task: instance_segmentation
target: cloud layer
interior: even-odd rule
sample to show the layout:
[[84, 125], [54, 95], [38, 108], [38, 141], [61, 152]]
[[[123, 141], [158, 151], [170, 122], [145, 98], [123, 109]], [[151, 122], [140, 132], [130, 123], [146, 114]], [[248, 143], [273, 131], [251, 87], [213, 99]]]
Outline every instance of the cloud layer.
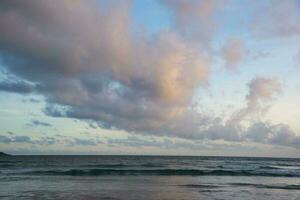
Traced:
[[[172, 28], [148, 36], [133, 31], [134, 23], [129, 14], [131, 2], [123, 1], [72, 1], [64, 0], [60, 1], [34, 0], [21, 1], [13, 0], [2, 0], [0, 4], [0, 51], [1, 61], [10, 78], [0, 81], [0, 90], [22, 93], [38, 93], [46, 98], [47, 104], [44, 111], [47, 115], [55, 117], [67, 117], [96, 122], [100, 127], [124, 130], [133, 133], [167, 136], [199, 140], [206, 139], [238, 142], [247, 141], [284, 145], [300, 148], [299, 137], [285, 125], [273, 125], [259, 121], [244, 127], [243, 123], [254, 115], [264, 115], [270, 102], [281, 89], [278, 79], [258, 77], [251, 80], [248, 86], [249, 92], [246, 98], [247, 105], [233, 114], [228, 120], [197, 112], [191, 105], [195, 89], [205, 86], [208, 82], [213, 60], [210, 45], [213, 34], [218, 28], [215, 18], [218, 10], [226, 1], [162, 1], [164, 5], [171, 11], [174, 22]], [[228, 41], [221, 51], [228, 68], [234, 68], [246, 55], [245, 45], [237, 38]], [[95, 145], [98, 142], [75, 139], [72, 144]], [[48, 122], [32, 121], [33, 126], [51, 126]], [[25, 141], [29, 138], [2, 138], [2, 141]], [[271, 10], [270, 15], [277, 10]]]
[[[144, 36], [130, 33], [130, 20], [128, 16], [129, 4], [123, 3], [116, 5], [109, 3], [93, 6], [97, 2], [69, 1], [59, 1], [54, 5], [49, 1], [28, 1], [24, 2], [12, 1], [1, 1], [0, 25], [3, 29], [0, 41], [2, 60], [8, 71], [21, 78], [38, 85], [36, 91], [45, 95], [48, 101], [47, 114], [54, 115], [59, 112], [54, 107], [59, 105], [68, 107], [67, 112], [61, 115], [83, 119], [92, 119], [98, 121], [103, 127], [114, 127], [131, 131], [142, 131], [158, 127], [165, 121], [183, 113], [191, 99], [194, 90], [198, 85], [207, 81], [209, 68], [209, 58], [205, 53], [191, 47], [179, 36], [170, 32], [159, 33], [152, 38], [144, 38]], [[30, 88], [21, 81], [14, 83], [2, 82], [1, 86], [3, 90], [21, 92], [31, 92]]]

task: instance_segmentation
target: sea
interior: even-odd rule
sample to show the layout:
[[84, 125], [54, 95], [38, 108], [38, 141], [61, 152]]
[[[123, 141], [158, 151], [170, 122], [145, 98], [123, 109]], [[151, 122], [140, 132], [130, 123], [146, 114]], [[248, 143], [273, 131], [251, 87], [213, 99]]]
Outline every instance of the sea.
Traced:
[[0, 200], [24, 200], [39, 199], [46, 200], [50, 199], [67, 200], [94, 200], [98, 199], [105, 200], [233, 200], [237, 199], [246, 200], [283, 200], [300, 200], [300, 159], [276, 158], [227, 157], [200, 157], [178, 156], [1, 156], [0, 161]]

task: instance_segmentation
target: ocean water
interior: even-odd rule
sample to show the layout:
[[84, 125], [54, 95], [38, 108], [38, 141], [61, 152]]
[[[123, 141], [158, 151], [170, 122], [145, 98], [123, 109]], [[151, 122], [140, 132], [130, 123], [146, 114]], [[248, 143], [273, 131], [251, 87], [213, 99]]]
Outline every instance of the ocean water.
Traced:
[[0, 199], [6, 200], [15, 199], [19, 200], [26, 199], [62, 199], [66, 200], [73, 199], [92, 200], [96, 199], [111, 200], [190, 200], [210, 200], [214, 199], [225, 200], [241, 199], [271, 200], [281, 199], [292, 200], [300, 199], [300, 159], [262, 158], [213, 157], [132, 156], [9, 156], [0, 158]]

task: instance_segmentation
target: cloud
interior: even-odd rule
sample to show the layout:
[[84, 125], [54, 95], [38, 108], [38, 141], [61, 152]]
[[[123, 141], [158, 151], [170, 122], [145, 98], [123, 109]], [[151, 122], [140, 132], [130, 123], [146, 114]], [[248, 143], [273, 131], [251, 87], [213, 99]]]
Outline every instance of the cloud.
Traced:
[[246, 97], [246, 106], [243, 108], [237, 109], [229, 119], [218, 117], [214, 117], [209, 115], [196, 112], [193, 109], [187, 110], [180, 116], [172, 120], [170, 120], [158, 129], [149, 132], [153, 134], [172, 136], [188, 139], [199, 140], [203, 139], [218, 140], [222, 140], [234, 142], [241, 142], [245, 140], [244, 135], [248, 128], [243, 125], [245, 121], [250, 123], [249, 127], [252, 126], [252, 121], [261, 121], [261, 117], [267, 112], [270, 107], [272, 102], [281, 91], [281, 86], [279, 81], [275, 78], [254, 77], [248, 84], [248, 89], [249, 91]]
[[11, 131], [10, 131], [5, 132], [9, 135], [13, 135], [15, 134]]
[[51, 145], [60, 144], [70, 147], [81, 145], [79, 146], [95, 146], [102, 143], [99, 139], [93, 139], [95, 138], [90, 139], [86, 139], [73, 137], [68, 137], [68, 138], [56, 136], [54, 137], [45, 136], [34, 138], [30, 138], [32, 137], [22, 135], [14, 136], [12, 135], [8, 136], [0, 135], [0, 143], [5, 144], [14, 144], [18, 143], [36, 145], [43, 146], [47, 146]]
[[101, 142], [101, 141], [93, 139], [88, 139], [74, 138], [73, 140], [69, 140], [68, 142], [68, 146], [79, 146], [77, 145], [82, 146], [95, 146], [103, 142]]
[[293, 37], [298, 37], [300, 34], [300, 25], [299, 23], [300, 19], [299, 10], [300, 12], [299, 1], [294, 0], [286, 1], [275, 0], [277, 1], [267, 1], [263, 3], [257, 8], [253, 18], [252, 23], [250, 27], [254, 34], [258, 36], [263, 38], [276, 37], [280, 38]]
[[295, 65], [298, 69], [300, 66], [300, 50], [298, 50], [298, 51], [294, 57], [295, 63]]
[[245, 108], [241, 109], [234, 113], [234, 114], [229, 121], [229, 123], [233, 123], [234, 124], [238, 123], [248, 117], [253, 117], [254, 113], [257, 117], [264, 115], [267, 111], [269, 107], [269, 104], [276, 96], [281, 91], [281, 87], [280, 82], [275, 78], [271, 78], [257, 77], [253, 79], [252, 79], [248, 85], [249, 89], [249, 92], [247, 96], [246, 95], [246, 100], [247, 104]]
[[48, 146], [49, 145], [53, 145], [61, 142], [60, 141], [60, 140], [54, 137], [50, 137], [46, 136], [47, 137], [42, 137], [36, 140], [32, 141], [33, 144], [40, 145], [44, 145]]
[[140, 148], [141, 147], [153, 147], [167, 149], [176, 149], [180, 148], [185, 149], [199, 150], [204, 148], [208, 149], [208, 146], [204, 144], [186, 140], [182, 141], [175, 141], [168, 138], [160, 139], [162, 140], [151, 138], [144, 138], [130, 135], [126, 138], [118, 139], [112, 139], [112, 138], [107, 140], [107, 144], [114, 147], [117, 146], [136, 147]]
[[39, 103], [42, 101], [40, 100], [39, 99], [30, 97], [31, 98], [24, 98], [22, 101], [25, 103], [29, 103], [27, 102], [32, 103]]
[[197, 1], [191, 0], [193, 1], [169, 0], [160, 0], [171, 12], [174, 19], [174, 28], [179, 34], [183, 36], [196, 45], [200, 45], [206, 47], [204, 48], [209, 48], [209, 43], [210, 43], [214, 33], [219, 29], [218, 24], [215, 18], [218, 13], [226, 4], [226, 0], [217, 1], [215, 0]]
[[275, 94], [277, 94], [281, 91], [281, 87], [280, 83], [277, 78], [273, 78], [255, 77], [249, 84], [249, 93], [246, 98], [247, 98], [247, 108], [251, 110], [256, 110], [261, 102], [262, 101], [268, 101], [273, 99]]
[[245, 137], [255, 142], [266, 142], [267, 138], [268, 140], [269, 135], [271, 132], [270, 127], [265, 123], [259, 122], [251, 125], [247, 130], [245, 134]]
[[42, 137], [34, 139], [28, 136], [21, 135], [15, 136], [14, 135], [6, 136], [0, 135], [0, 143], [7, 144], [14, 144], [19, 143], [35, 145], [53, 145], [59, 143], [60, 141], [59, 139], [52, 137]]
[[45, 122], [44, 122], [37, 120], [31, 120], [31, 122], [27, 125], [31, 126], [35, 126], [33, 127], [39, 126], [48, 127], [52, 127], [52, 124]]
[[3, 143], [8, 144], [6, 143], [11, 143], [12, 140], [9, 138], [11, 137], [0, 135], [0, 142]]
[[[131, 3], [126, 1], [71, 1], [63, 0], [54, 2], [45, 0], [34, 1], [1, 0], [0, 5], [0, 55], [2, 64], [10, 75], [15, 77], [15, 82], [6, 81], [0, 83], [0, 89], [22, 93], [36, 92], [46, 98], [45, 114], [55, 117], [68, 117], [92, 122], [104, 128], [124, 130], [131, 133], [175, 137], [193, 140], [222, 140], [234, 142], [242, 142], [247, 140], [258, 141], [259, 136], [246, 136], [256, 129], [266, 131], [262, 126], [244, 127], [242, 123], [257, 113], [261, 115], [267, 111], [269, 104], [280, 89], [280, 85], [275, 78], [255, 78], [249, 84], [249, 93], [246, 99], [247, 105], [235, 113], [229, 121], [196, 111], [191, 105], [195, 90], [206, 86], [209, 79], [212, 57], [209, 46], [212, 35], [216, 29], [214, 18], [223, 1], [163, 1], [164, 5], [173, 13], [174, 27], [149, 35], [132, 31], [134, 21], [130, 16]], [[34, 140], [30, 138], [19, 138], [14, 137], [1, 138], [3, 142], [23, 141], [28, 143], [45, 144], [61, 143], [72, 145], [95, 145], [100, 142], [96, 140], [74, 138], [64, 139], [46, 138]], [[229, 69], [238, 65], [245, 53], [245, 47], [240, 40], [229, 40], [222, 51]], [[266, 140], [263, 136], [260, 142], [298, 146], [289, 140], [279, 143], [279, 137], [296, 138], [295, 134], [282, 126], [268, 125], [267, 128], [272, 130], [272, 140]], [[34, 125], [48, 126], [46, 122], [34, 121]], [[141, 142], [131, 138], [136, 143]]]
[[225, 44], [221, 50], [221, 52], [222, 56], [225, 61], [225, 65], [226, 69], [231, 70], [235, 70], [237, 66], [245, 57], [247, 53], [247, 51], [245, 45], [240, 39], [236, 38], [230, 38], [232, 39], [228, 39]]
[[257, 51], [250, 51], [249, 54], [250, 52], [250, 57], [254, 60], [268, 58], [271, 56], [270, 52], [263, 51], [259, 51], [255, 50]]
[[34, 91], [35, 87], [34, 85], [29, 83], [25, 81], [20, 80], [12, 81], [5, 80], [0, 82], [0, 91], [10, 92], [14, 92], [23, 94], [32, 93]]
[[290, 127], [284, 124], [279, 124], [273, 125], [269, 123], [266, 123], [259, 122], [252, 124], [245, 133], [245, 136], [248, 140], [256, 142], [270, 144], [274, 145], [278, 145], [294, 147], [300, 149], [300, 137], [291, 130]]
[[0, 143], [6, 143], [4, 144], [15, 143], [32, 143], [31, 138], [27, 136], [6, 136], [0, 135]]
[[[125, 2], [116, 4], [106, 2], [96, 6], [92, 1], [59, 1], [54, 4], [49, 1], [30, 1], [22, 2], [14, 1], [1, 1], [0, 18], [0, 25], [3, 30], [0, 34], [0, 47], [2, 61], [8, 72], [19, 78], [37, 84], [36, 92], [45, 96], [47, 103], [45, 113], [54, 116], [64, 116], [87, 120], [93, 120], [103, 127], [110, 128], [116, 128], [131, 131], [143, 132], [159, 128], [167, 121], [180, 115], [185, 111], [190, 103], [195, 89], [208, 81], [210, 62], [210, 58], [205, 49], [200, 49], [190, 45], [183, 37], [171, 31], [160, 32], [150, 38], [129, 31], [132, 23], [129, 13], [130, 4]], [[56, 108], [64, 108], [63, 112]]]

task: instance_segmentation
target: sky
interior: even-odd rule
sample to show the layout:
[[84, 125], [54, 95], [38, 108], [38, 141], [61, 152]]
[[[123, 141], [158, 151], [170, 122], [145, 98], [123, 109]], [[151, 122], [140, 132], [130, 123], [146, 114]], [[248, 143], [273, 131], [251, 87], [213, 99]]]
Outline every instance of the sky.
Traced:
[[1, 0], [0, 8], [0, 151], [15, 154], [80, 154], [105, 155], [109, 154], [152, 155], [248, 156], [300, 157], [300, 152], [300, 75], [300, 1], [263, 0], [259, 1], [239, 0], [119, 0], [113, 1], [95, 0], [45, 0], [35, 1]]

